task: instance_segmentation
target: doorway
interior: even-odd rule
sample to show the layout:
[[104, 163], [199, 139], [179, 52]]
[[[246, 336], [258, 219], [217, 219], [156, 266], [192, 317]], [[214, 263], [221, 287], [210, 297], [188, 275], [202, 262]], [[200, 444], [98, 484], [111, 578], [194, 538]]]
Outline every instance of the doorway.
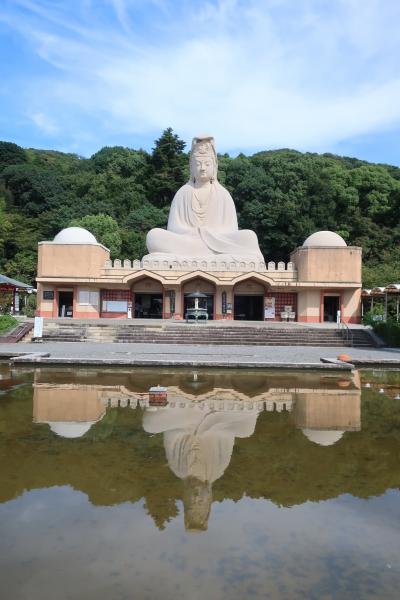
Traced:
[[234, 319], [237, 320], [264, 321], [264, 295], [234, 295]]
[[163, 313], [163, 293], [135, 293], [134, 300], [135, 300], [134, 309], [134, 318], [143, 318], [162, 319]]
[[[214, 318], [214, 294], [206, 294], [207, 298], [205, 299], [208, 317], [208, 320], [213, 320]], [[188, 299], [188, 294], [184, 294], [184, 313], [182, 314], [186, 315], [186, 312], [189, 307], [192, 307], [193, 299], [192, 301], [189, 297]], [[200, 305], [203, 306], [203, 304]]]
[[337, 311], [340, 310], [340, 296], [324, 296], [323, 311], [324, 309], [324, 322], [336, 322], [337, 315]]
[[66, 317], [73, 318], [73, 291], [59, 291], [58, 294], [58, 317]]

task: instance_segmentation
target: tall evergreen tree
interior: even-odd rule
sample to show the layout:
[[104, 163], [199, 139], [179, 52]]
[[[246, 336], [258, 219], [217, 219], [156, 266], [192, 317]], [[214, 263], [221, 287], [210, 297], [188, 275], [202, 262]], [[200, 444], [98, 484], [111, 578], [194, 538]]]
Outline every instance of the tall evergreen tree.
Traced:
[[185, 142], [178, 137], [178, 135], [174, 134], [172, 128], [167, 128], [159, 139], [155, 141], [155, 146], [149, 159], [149, 167], [147, 175], [147, 194], [150, 202], [159, 207], [163, 207], [170, 204], [176, 191], [182, 186], [187, 178], [187, 158], [184, 152]]

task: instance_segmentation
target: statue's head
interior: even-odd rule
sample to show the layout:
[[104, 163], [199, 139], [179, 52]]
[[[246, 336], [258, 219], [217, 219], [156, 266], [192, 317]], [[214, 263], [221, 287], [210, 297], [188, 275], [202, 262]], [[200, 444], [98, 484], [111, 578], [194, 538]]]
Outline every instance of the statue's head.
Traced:
[[190, 158], [190, 178], [192, 182], [204, 182], [208, 181], [212, 182], [217, 179], [217, 175], [218, 163], [215, 148], [214, 138], [212, 136], [204, 135], [193, 137]]
[[196, 477], [190, 476], [184, 479], [184, 492], [183, 497], [185, 530], [195, 532], [206, 531], [208, 527], [208, 521], [210, 513], [212, 501], [212, 490], [211, 483], [202, 480]]

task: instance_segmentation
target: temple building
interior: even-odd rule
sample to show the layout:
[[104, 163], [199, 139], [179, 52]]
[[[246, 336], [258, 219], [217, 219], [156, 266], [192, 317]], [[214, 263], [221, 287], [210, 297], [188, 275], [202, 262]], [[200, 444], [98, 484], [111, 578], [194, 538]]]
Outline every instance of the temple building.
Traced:
[[68, 227], [56, 235], [53, 241], [39, 242], [37, 283], [38, 297], [38, 316], [46, 317], [99, 318], [144, 318], [185, 319], [195, 291], [202, 298], [203, 309], [210, 320], [293, 321], [305, 323], [336, 321], [339, 310], [342, 322], [360, 323], [361, 305], [361, 248], [350, 246], [335, 232], [319, 231], [309, 236], [300, 247], [293, 250], [287, 263], [269, 261], [260, 251], [256, 234], [249, 230], [239, 230], [234, 202], [228, 191], [217, 180], [217, 156], [212, 136], [203, 135], [193, 138], [190, 162], [190, 180], [176, 192], [171, 206], [167, 229], [154, 228], [147, 234], [147, 246], [150, 253], [139, 260], [111, 260], [109, 250], [97, 241], [93, 234], [79, 227]]
[[288, 263], [253, 261], [228, 262], [217, 258], [209, 260], [168, 260], [145, 258], [141, 260], [110, 260], [109, 250], [97, 242], [92, 234], [80, 228], [67, 228], [59, 233], [52, 242], [39, 242], [37, 287], [38, 293], [38, 315], [45, 317], [97, 318], [102, 317], [125, 318], [163, 318], [184, 319], [188, 295], [197, 290], [205, 293], [209, 319], [230, 319], [280, 321], [289, 314], [293, 320], [305, 323], [335, 321], [337, 310], [341, 310], [342, 321], [349, 323], [360, 322], [361, 270], [361, 248], [348, 246], [339, 236], [330, 232], [319, 232], [309, 237], [302, 246], [294, 250]]

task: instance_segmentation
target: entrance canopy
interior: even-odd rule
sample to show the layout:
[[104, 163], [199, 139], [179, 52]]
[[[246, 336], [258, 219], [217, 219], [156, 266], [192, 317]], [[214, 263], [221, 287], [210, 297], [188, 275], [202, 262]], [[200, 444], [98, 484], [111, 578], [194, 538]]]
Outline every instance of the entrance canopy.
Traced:
[[[374, 298], [380, 298], [384, 300], [384, 319], [387, 320], [388, 310], [388, 297], [396, 298], [396, 320], [399, 321], [400, 317], [400, 283], [395, 283], [385, 286], [378, 286], [372, 289], [362, 289], [362, 298], [371, 298], [371, 304], [370, 306], [372, 311], [374, 304]], [[364, 312], [364, 308], [362, 305], [362, 312]]]
[[24, 283], [1, 274], [0, 275], [0, 312], [7, 312], [11, 309], [12, 314], [19, 311], [19, 300], [18, 296], [20, 292], [30, 293], [34, 290], [33, 286]]

